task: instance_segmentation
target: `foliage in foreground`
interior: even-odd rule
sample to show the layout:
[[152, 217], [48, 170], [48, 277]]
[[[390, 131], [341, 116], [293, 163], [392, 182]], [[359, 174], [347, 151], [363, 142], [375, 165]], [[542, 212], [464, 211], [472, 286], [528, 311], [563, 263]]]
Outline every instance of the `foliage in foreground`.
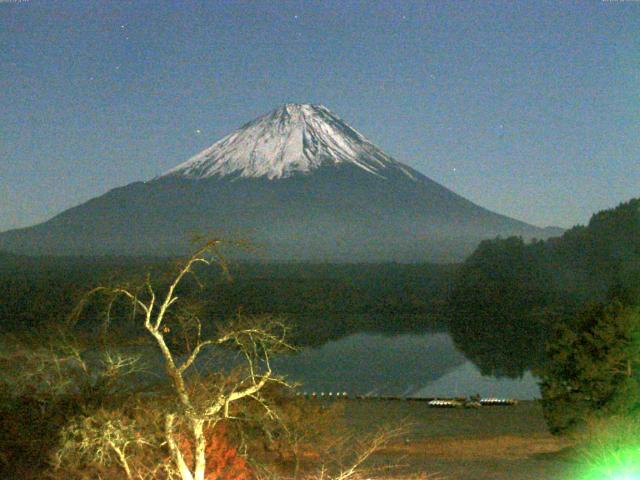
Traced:
[[640, 308], [615, 301], [610, 303], [592, 306], [581, 312], [572, 325], [559, 324], [555, 340], [548, 346], [548, 361], [544, 370], [541, 386], [543, 410], [550, 430], [556, 434], [581, 428], [589, 419], [634, 414], [640, 406]]

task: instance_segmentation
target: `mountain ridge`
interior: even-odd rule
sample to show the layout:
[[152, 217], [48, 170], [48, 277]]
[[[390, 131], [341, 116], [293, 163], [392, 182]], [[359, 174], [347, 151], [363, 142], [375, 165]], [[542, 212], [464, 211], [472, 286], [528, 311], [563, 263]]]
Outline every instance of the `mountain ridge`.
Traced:
[[246, 124], [176, 167], [155, 178], [119, 187], [59, 214], [42, 224], [0, 234], [0, 249], [16, 253], [61, 254], [173, 255], [186, 253], [193, 248], [188, 239], [195, 235], [211, 235], [250, 239], [258, 246], [264, 258], [275, 260], [358, 261], [459, 261], [482, 240], [500, 235], [545, 238], [549, 236], [545, 230], [488, 210], [468, 200], [388, 155], [324, 107], [301, 104], [288, 104]]

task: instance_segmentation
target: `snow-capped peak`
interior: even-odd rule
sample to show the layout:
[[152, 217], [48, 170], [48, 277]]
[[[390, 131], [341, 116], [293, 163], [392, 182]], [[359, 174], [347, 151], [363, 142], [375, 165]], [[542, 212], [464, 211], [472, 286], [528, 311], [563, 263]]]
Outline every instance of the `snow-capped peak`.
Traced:
[[161, 177], [178, 176], [197, 179], [234, 174], [243, 177], [266, 177], [270, 179], [284, 178], [299, 172], [308, 173], [322, 165], [350, 163], [372, 174], [384, 177], [384, 170], [390, 167], [397, 168], [410, 178], [414, 178], [410, 170], [386, 154], [322, 105], [296, 104], [287, 104], [248, 123], [176, 167], [164, 173]]

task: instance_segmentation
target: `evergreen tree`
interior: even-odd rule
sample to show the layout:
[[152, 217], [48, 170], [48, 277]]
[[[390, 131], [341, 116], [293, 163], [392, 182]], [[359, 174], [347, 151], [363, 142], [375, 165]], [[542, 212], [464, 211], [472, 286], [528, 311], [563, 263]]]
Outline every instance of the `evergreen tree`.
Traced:
[[580, 313], [573, 324], [562, 323], [558, 325], [555, 338], [548, 346], [548, 362], [543, 371], [541, 387], [545, 417], [551, 431], [557, 434], [580, 426], [589, 418], [629, 414], [640, 408], [640, 307], [627, 305], [615, 300], [607, 304], [591, 306]]

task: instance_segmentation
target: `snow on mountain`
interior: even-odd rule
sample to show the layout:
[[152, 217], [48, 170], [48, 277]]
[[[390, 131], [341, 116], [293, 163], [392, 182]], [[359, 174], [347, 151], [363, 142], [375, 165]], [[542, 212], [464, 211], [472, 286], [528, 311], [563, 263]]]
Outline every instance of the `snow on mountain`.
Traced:
[[411, 179], [415, 179], [410, 168], [394, 160], [322, 105], [296, 104], [287, 104], [247, 124], [176, 167], [162, 174], [159, 178], [177, 176], [195, 179], [232, 175], [243, 177], [266, 177], [270, 179], [286, 178], [296, 173], [308, 173], [323, 165], [349, 163], [384, 179], [386, 169], [392, 168], [398, 170]]

